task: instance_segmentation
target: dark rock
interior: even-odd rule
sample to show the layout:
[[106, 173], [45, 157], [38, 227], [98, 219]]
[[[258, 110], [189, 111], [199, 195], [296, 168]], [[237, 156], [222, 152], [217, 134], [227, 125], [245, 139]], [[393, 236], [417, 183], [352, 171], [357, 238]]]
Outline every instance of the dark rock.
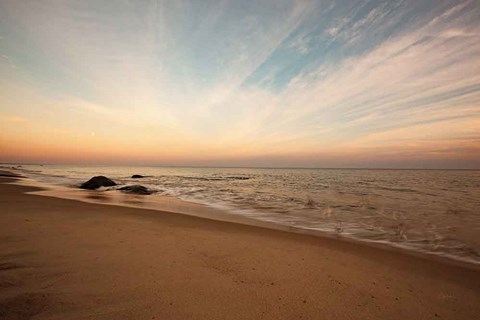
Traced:
[[154, 192], [145, 187], [141, 185], [130, 185], [128, 186], [122, 187], [118, 189], [118, 190], [129, 193], [136, 194], [145, 195], [149, 195], [153, 193]]
[[109, 186], [113, 186], [117, 185], [115, 182], [104, 176], [96, 176], [85, 182], [79, 187], [83, 189], [93, 190], [103, 186], [107, 187]]
[[132, 175], [131, 178], [136, 179], [140, 178], [144, 178], [144, 176], [136, 174], [134, 175]]

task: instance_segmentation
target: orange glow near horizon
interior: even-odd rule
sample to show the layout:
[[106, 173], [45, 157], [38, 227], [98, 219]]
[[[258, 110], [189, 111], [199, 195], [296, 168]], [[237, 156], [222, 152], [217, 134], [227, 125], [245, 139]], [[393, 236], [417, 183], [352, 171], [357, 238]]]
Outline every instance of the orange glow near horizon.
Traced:
[[[250, 7], [203, 8], [195, 17], [185, 17], [186, 12], [194, 12], [195, 3], [185, 2], [172, 7], [169, 2], [158, 2], [155, 15], [141, 4], [108, 6], [108, 14], [92, 5], [80, 13], [89, 19], [80, 19], [72, 6], [53, 8], [41, 2], [12, 2], [4, 3], [0, 15], [0, 40], [0, 162], [221, 166], [357, 167], [480, 168], [480, 7], [468, 1], [420, 7], [414, 0], [406, 7], [396, 7], [393, 2], [354, 14], [349, 6], [324, 11], [318, 1], [287, 2], [270, 6], [252, 3]], [[393, 20], [399, 23], [395, 28], [390, 27]]]

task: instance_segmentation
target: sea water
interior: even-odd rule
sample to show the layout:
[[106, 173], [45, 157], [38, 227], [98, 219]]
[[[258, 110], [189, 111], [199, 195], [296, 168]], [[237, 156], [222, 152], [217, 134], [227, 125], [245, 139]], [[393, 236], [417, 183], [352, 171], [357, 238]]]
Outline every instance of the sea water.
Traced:
[[[105, 175], [122, 185], [141, 184], [158, 192], [147, 197], [172, 196], [187, 201], [222, 209], [231, 214], [298, 229], [313, 230], [320, 233], [364, 241], [380, 243], [415, 251], [448, 257], [473, 263], [480, 263], [480, 171], [470, 170], [383, 170], [347, 169], [229, 168], [155, 167], [69, 166], [45, 165], [21, 165], [26, 175], [41, 181], [76, 188], [81, 183], [96, 175]], [[147, 176], [141, 179], [131, 179], [132, 173]]]

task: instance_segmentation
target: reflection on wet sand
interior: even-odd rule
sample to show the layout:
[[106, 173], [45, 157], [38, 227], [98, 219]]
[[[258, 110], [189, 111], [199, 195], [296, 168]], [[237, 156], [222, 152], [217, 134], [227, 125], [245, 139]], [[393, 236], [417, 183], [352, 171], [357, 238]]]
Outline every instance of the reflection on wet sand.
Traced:
[[92, 200], [109, 202], [112, 201], [112, 197], [108, 194], [106, 192], [92, 191], [88, 191], [85, 195], [85, 197]]
[[126, 204], [130, 204], [143, 206], [145, 202], [145, 195], [138, 195], [126, 194], [122, 194], [121, 201], [122, 202]]
[[15, 184], [41, 188], [40, 190], [29, 192], [29, 194], [82, 201], [90, 203], [125, 206], [157, 210], [165, 212], [173, 212], [212, 219], [268, 227], [282, 230], [282, 226], [260, 221], [237, 215], [233, 215], [221, 209], [209, 207], [202, 204], [187, 202], [171, 196], [153, 195], [141, 195], [124, 193], [117, 190], [87, 190], [56, 185], [41, 182], [31, 179], [22, 179], [15, 182]]
[[145, 203], [145, 195], [130, 194], [117, 192], [114, 190], [109, 190], [103, 191], [94, 190], [88, 191], [82, 195], [87, 199], [92, 200], [98, 203], [104, 203], [113, 202], [133, 205], [138, 206], [143, 206]]

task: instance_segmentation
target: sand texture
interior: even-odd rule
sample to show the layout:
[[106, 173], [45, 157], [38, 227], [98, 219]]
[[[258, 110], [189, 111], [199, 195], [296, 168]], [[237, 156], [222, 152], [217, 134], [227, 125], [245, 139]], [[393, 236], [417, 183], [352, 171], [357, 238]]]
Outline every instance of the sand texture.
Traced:
[[0, 181], [0, 319], [305, 319], [478, 319], [480, 314], [480, 270], [454, 265], [348, 242], [285, 232], [158, 211], [103, 205], [25, 194], [35, 188], [8, 184], [16, 178], [1, 176]]

